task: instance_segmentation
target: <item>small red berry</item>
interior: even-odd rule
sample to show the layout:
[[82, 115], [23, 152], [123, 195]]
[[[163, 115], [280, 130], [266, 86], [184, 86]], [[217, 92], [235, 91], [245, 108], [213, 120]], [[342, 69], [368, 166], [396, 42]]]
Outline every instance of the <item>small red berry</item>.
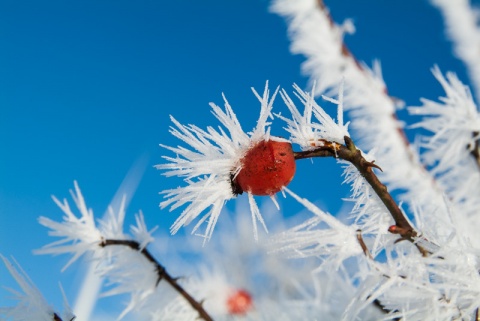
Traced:
[[234, 193], [240, 194], [244, 191], [261, 196], [272, 195], [278, 192], [292, 180], [295, 172], [295, 161], [292, 146], [289, 142], [269, 140], [267, 141], [261, 141], [248, 150], [244, 157], [241, 160], [241, 169], [232, 183]]
[[241, 290], [236, 290], [228, 297], [227, 302], [227, 307], [229, 314], [236, 315], [242, 315], [247, 313], [251, 309], [252, 305], [252, 297], [247, 291], [240, 289]]

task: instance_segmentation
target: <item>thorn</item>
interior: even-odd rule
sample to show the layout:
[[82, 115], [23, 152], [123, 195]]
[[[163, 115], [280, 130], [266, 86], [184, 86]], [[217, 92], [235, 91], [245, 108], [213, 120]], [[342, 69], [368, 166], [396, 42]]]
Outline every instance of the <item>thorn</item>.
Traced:
[[367, 167], [373, 167], [378, 169], [382, 172], [383, 172], [382, 168], [379, 166], [373, 163], [376, 161], [374, 160], [370, 162], [366, 162]]
[[162, 266], [158, 266], [157, 269], [157, 273], [158, 277], [156, 282], [156, 286], [158, 286], [158, 285], [164, 277], [166, 272], [165, 268]]

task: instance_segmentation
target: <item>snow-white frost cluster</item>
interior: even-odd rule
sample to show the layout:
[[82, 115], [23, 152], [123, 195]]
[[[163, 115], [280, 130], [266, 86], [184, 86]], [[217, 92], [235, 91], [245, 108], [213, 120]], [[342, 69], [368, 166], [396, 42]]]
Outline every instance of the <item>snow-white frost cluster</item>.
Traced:
[[[294, 84], [295, 96], [300, 100], [304, 107], [303, 114], [298, 110], [293, 100], [288, 95], [284, 88], [280, 93], [283, 100], [287, 106], [291, 114], [292, 118], [278, 116], [287, 123], [286, 131], [290, 134], [291, 142], [299, 145], [304, 150], [312, 149], [322, 145], [322, 140], [341, 144], [345, 144], [344, 137], [350, 135], [348, 132], [348, 123], [343, 125], [343, 85], [339, 97], [339, 101], [323, 96], [328, 100], [338, 105], [337, 122], [333, 120], [315, 100], [313, 93], [308, 93], [302, 90], [298, 85]], [[317, 122], [312, 121], [312, 115]]]
[[[78, 214], [70, 207], [69, 203], [65, 198], [62, 203], [55, 197], [53, 198], [64, 214], [63, 220], [59, 222], [45, 217], [40, 217], [39, 223], [50, 229], [49, 235], [61, 238], [35, 251], [39, 254], [64, 254], [68, 253], [73, 255], [64, 268], [65, 269], [82, 256], [86, 255], [91, 259], [97, 262], [96, 269], [99, 274], [105, 276], [108, 281], [108, 288], [103, 295], [113, 295], [125, 293], [130, 295], [130, 302], [120, 316], [121, 317], [133, 309], [141, 302], [155, 292], [158, 275], [154, 265], [147, 261], [140, 251], [153, 241], [152, 233], [157, 229], [147, 230], [142, 212], [135, 216], [136, 224], [130, 227], [131, 234], [124, 233], [125, 205], [125, 197], [123, 198], [119, 208], [116, 212], [110, 207], [106, 216], [102, 219], [95, 220], [93, 212], [88, 207], [77, 183], [75, 182], [75, 191], [71, 191], [71, 196], [74, 201]], [[105, 246], [103, 245], [106, 240], [129, 240], [138, 243], [138, 250], [119, 245]]]
[[[261, 105], [259, 118], [256, 126], [250, 134], [244, 132], [232, 108], [224, 96], [225, 111], [211, 102], [212, 112], [228, 132], [222, 128], [216, 129], [212, 127], [203, 130], [194, 125], [183, 125], [171, 117], [172, 121], [176, 127], [171, 127], [170, 132], [189, 146], [191, 148], [162, 146], [175, 153], [176, 157], [163, 156], [169, 163], [157, 165], [157, 169], [166, 170], [165, 176], [177, 176], [185, 178], [186, 186], [162, 191], [166, 200], [160, 204], [161, 208], [169, 207], [173, 210], [183, 205], [188, 204], [171, 228], [172, 233], [176, 233], [182, 226], [186, 226], [205, 211], [206, 212], [195, 226], [193, 232], [197, 230], [203, 222], [208, 221], [204, 234], [206, 240], [210, 239], [219, 216], [225, 202], [235, 197], [232, 188], [232, 177], [238, 173], [241, 167], [240, 161], [245, 152], [253, 145], [262, 140], [279, 139], [270, 136], [268, 119], [272, 116], [271, 110], [278, 88], [270, 98], [268, 82], [261, 97], [253, 88], [253, 91]], [[253, 221], [255, 225], [257, 220], [266, 228], [254, 199], [249, 197]]]
[[[294, 85], [293, 96], [280, 87], [271, 93], [267, 82], [262, 95], [252, 90], [260, 103], [258, 122], [251, 132], [245, 132], [224, 95], [224, 108], [211, 103], [212, 113], [221, 124], [203, 129], [191, 124], [185, 125], [173, 118], [170, 133], [182, 142], [177, 146], [160, 145], [170, 153], [157, 168], [166, 176], [183, 178], [182, 186], [161, 191], [164, 198], [159, 207], [180, 213], [171, 228], [172, 235], [196, 220], [191, 232], [201, 235], [204, 241], [200, 246], [187, 235], [181, 243], [187, 247], [185, 258], [163, 240], [155, 240], [140, 211], [129, 233], [124, 233], [125, 201], [116, 212], [112, 208], [104, 218], [96, 219], [76, 184], [72, 196], [76, 209], [66, 200], [53, 199], [65, 214], [61, 222], [42, 216], [39, 221], [58, 240], [36, 251], [41, 254], [72, 254], [65, 268], [84, 255], [96, 262], [96, 271], [107, 279], [104, 295], [128, 294], [129, 300], [118, 318], [134, 316], [136, 320], [198, 320], [199, 314], [180, 292], [162, 279], [163, 267], [173, 275], [187, 276], [174, 281], [216, 320], [361, 320], [478, 320], [480, 313], [480, 242], [477, 233], [480, 228], [480, 115], [477, 104], [468, 87], [452, 72], [442, 73], [439, 67], [433, 67], [433, 74], [445, 91], [444, 98], [421, 100], [422, 105], [407, 108], [411, 114], [423, 118], [405, 129], [395, 114], [398, 103], [388, 95], [378, 61], [371, 68], [357, 60], [344, 44], [343, 37], [355, 30], [351, 20], [337, 26], [321, 0], [274, 0], [271, 9], [287, 19], [292, 52], [307, 57], [302, 69], [310, 78], [311, 92]], [[261, 141], [292, 143], [296, 155], [308, 155], [323, 148], [352, 148], [351, 140], [366, 152], [357, 151], [371, 166], [375, 160], [382, 170], [373, 170], [385, 186], [375, 189], [353, 164], [341, 159], [337, 162], [344, 167], [344, 183], [350, 185], [352, 206], [347, 215], [331, 215], [286, 186], [280, 190], [287, 201], [296, 201], [306, 209], [309, 217], [287, 223], [279, 220], [279, 202], [271, 195], [275, 207], [263, 206], [251, 192], [247, 192], [247, 204], [230, 214], [224, 203], [237, 197], [234, 181], [241, 171], [245, 155]], [[477, 18], [466, 1], [431, 0], [442, 11], [457, 55], [466, 62], [478, 97], [480, 62], [477, 49], [480, 37]], [[2, 260], [23, 292], [13, 291], [18, 306], [0, 309], [0, 315], [13, 320], [72, 320], [73, 314], [67, 304], [63, 315], [57, 314], [25, 274], [2, 256]], [[416, 229], [409, 235], [398, 232], [397, 219], [391, 215], [382, 192], [392, 193], [406, 219]], [[404, 130], [420, 127], [431, 134], [418, 138], [416, 147], [409, 143]], [[288, 140], [270, 133], [273, 121], [283, 122]], [[153, 247], [169, 260], [155, 263], [147, 250]], [[333, 117], [320, 106], [325, 102], [337, 105], [337, 116]], [[273, 234], [259, 234], [257, 223], [272, 230]], [[344, 122], [344, 109], [349, 117], [349, 122]]]
[[18, 303], [15, 307], [0, 307], [0, 315], [7, 319], [18, 320], [18, 321], [25, 320], [32, 320], [33, 316], [37, 321], [52, 321], [56, 315], [64, 320], [73, 320], [74, 316], [70, 308], [66, 299], [64, 301], [64, 312], [61, 314], [57, 314], [53, 308], [48, 303], [39, 290], [17, 263], [13, 265], [6, 257], [0, 256], [4, 264], [7, 268], [9, 272], [16, 281], [22, 290], [22, 292], [12, 289], [8, 289], [14, 296]]

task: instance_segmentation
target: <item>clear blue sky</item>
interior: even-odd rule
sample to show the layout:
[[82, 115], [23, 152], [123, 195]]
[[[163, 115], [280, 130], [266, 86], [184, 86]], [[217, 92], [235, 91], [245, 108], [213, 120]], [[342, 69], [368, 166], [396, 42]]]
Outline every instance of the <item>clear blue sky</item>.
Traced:
[[[149, 226], [159, 225], [165, 232], [178, 214], [159, 210], [159, 190], [174, 187], [179, 182], [162, 177], [152, 166], [161, 162], [162, 149], [157, 144], [177, 145], [178, 141], [168, 134], [169, 113], [180, 121], [200, 126], [217, 125], [210, 111], [209, 102], [223, 104], [221, 93], [225, 93], [245, 129], [253, 128], [258, 115], [258, 104], [250, 89], [251, 85], [261, 91], [267, 79], [273, 87], [279, 85], [289, 90], [294, 81], [304, 88], [308, 80], [299, 72], [303, 57], [290, 55], [285, 21], [268, 11], [269, 2], [264, 0], [194, 1], [115, 0], [51, 1], [2, 0], [0, 7], [0, 253], [8, 257], [13, 255], [50, 300], [57, 304], [59, 296], [57, 282], [61, 280], [72, 303], [75, 296], [75, 265], [61, 275], [60, 270], [69, 257], [34, 256], [31, 250], [53, 241], [36, 221], [40, 215], [60, 220], [61, 213], [49, 196], [66, 197], [77, 179], [89, 205], [100, 217], [132, 165], [140, 160], [145, 160], [145, 172], [128, 208], [128, 217], [142, 208]], [[412, 105], [418, 104], [420, 97], [437, 98], [442, 92], [428, 70], [436, 63], [443, 71], [454, 70], [467, 82], [463, 65], [451, 56], [451, 45], [445, 40], [443, 25], [438, 12], [425, 1], [340, 0], [327, 2], [335, 19], [353, 18], [358, 32], [346, 42], [356, 57], [369, 63], [379, 57], [390, 93]], [[341, 185], [340, 170], [331, 159], [320, 164], [299, 163], [297, 176], [290, 186], [299, 194], [321, 202], [324, 209], [334, 213], [343, 205], [339, 197], [348, 197], [348, 187]], [[5, 268], [0, 266], [0, 285], [15, 286]], [[287, 200], [282, 207], [285, 213], [293, 213], [297, 208], [290, 208]], [[278, 99], [275, 110], [286, 113], [283, 103]], [[0, 306], [10, 303], [4, 299], [4, 291], [0, 289]]]

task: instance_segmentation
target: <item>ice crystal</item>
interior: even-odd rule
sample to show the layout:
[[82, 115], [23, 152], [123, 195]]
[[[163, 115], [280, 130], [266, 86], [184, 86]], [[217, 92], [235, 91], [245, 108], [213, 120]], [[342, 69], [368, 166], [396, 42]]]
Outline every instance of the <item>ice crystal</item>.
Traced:
[[[268, 119], [272, 117], [271, 110], [278, 88], [270, 98], [270, 94], [267, 83], [262, 97], [252, 88], [261, 105], [259, 118], [255, 128], [249, 133], [244, 132], [232, 108], [224, 96], [225, 110], [212, 103], [210, 105], [215, 116], [224, 128], [215, 129], [208, 126], [206, 130], [201, 129], [194, 125], [184, 125], [171, 118], [175, 126], [170, 129], [171, 134], [187, 144], [189, 148], [160, 145], [174, 153], [176, 157], [163, 157], [169, 162], [155, 166], [161, 170], [165, 170], [164, 176], [175, 176], [184, 177], [186, 185], [175, 189], [168, 189], [161, 192], [166, 200], [160, 203], [161, 209], [170, 206], [171, 211], [186, 204], [186, 207], [172, 226], [170, 231], [175, 234], [182, 226], [186, 226], [203, 213], [206, 212], [200, 219], [193, 229], [192, 233], [196, 232], [202, 223], [207, 222], [207, 226], [203, 235], [206, 241], [210, 239], [225, 202], [236, 196], [232, 189], [232, 179], [239, 171], [241, 167], [241, 159], [248, 149], [260, 141], [269, 139], [282, 141], [286, 140], [271, 136]], [[252, 217], [255, 225], [254, 236], [258, 238], [256, 223], [257, 219], [266, 228], [253, 196], [249, 195]]]

